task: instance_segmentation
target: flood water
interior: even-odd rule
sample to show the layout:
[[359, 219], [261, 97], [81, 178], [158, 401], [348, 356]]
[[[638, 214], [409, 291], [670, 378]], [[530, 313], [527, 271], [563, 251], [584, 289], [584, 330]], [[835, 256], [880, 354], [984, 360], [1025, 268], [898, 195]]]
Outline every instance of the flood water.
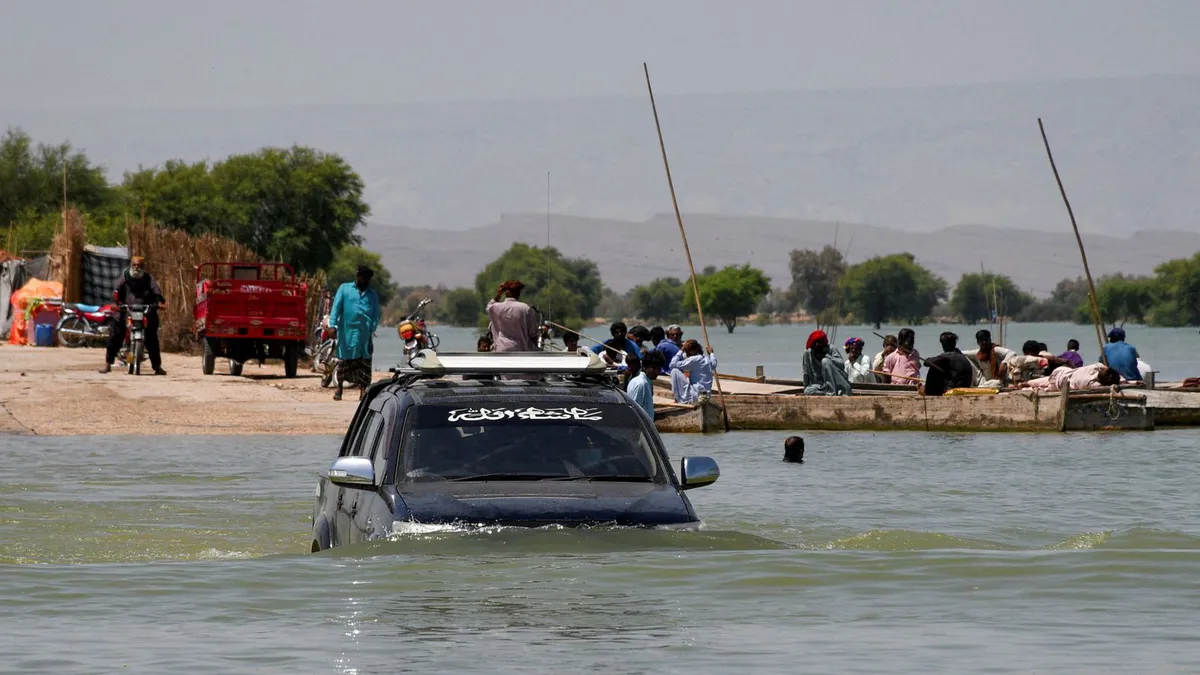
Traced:
[[315, 475], [330, 463], [338, 440], [330, 437], [0, 438], [0, 632], [5, 646], [0, 671], [28, 673], [486, 672], [490, 673], [1069, 672], [1200, 672], [1200, 511], [1197, 431], [1158, 431], [1144, 434], [980, 435], [901, 433], [806, 433], [808, 461], [800, 466], [780, 463], [783, 433], [666, 437], [674, 461], [687, 454], [712, 454], [724, 472], [717, 484], [689, 492], [706, 525], [702, 532], [587, 530], [410, 531], [384, 541], [331, 553], [307, 554]]

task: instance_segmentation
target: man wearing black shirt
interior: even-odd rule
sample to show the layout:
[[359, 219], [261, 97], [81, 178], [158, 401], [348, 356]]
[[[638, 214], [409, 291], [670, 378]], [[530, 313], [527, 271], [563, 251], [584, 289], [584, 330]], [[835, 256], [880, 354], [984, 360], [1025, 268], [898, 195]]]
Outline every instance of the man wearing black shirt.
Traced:
[[124, 343], [126, 331], [126, 305], [142, 305], [147, 306], [145, 336], [145, 348], [155, 375], [166, 375], [166, 371], [162, 368], [158, 334], [159, 318], [157, 310], [165, 301], [160, 286], [146, 270], [144, 258], [140, 256], [133, 256], [130, 267], [121, 278], [113, 294], [116, 303], [121, 306], [121, 311], [111, 332], [107, 344], [105, 365], [99, 369], [101, 373], [111, 372], [111, 366]]
[[958, 336], [952, 332], [943, 332], [939, 338], [943, 350], [942, 354], [925, 360], [925, 365], [929, 367], [924, 388], [925, 396], [942, 396], [947, 391], [954, 388], [964, 388], [973, 386], [975, 377], [974, 369], [969, 359], [957, 349]]

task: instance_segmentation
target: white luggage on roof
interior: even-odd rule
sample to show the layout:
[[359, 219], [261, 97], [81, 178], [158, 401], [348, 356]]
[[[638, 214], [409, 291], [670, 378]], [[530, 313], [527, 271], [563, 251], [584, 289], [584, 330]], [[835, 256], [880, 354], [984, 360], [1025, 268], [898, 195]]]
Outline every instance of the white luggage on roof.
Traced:
[[427, 349], [419, 352], [410, 359], [407, 365], [394, 369], [395, 373], [440, 375], [459, 374], [602, 374], [611, 367], [596, 354], [586, 349], [580, 349], [577, 353], [563, 352], [484, 352], [440, 353]]

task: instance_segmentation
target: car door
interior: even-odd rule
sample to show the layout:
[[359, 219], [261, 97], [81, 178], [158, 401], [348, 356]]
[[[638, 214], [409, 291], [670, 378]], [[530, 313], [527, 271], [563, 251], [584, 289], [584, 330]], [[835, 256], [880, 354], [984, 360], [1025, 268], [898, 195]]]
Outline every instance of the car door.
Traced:
[[[366, 540], [369, 534], [366, 527], [368, 515], [377, 509], [379, 497], [377, 492], [381, 477], [377, 475], [375, 487], [345, 488], [346, 494], [343, 503], [349, 543], [356, 543]], [[365, 420], [361, 437], [355, 445], [353, 455], [371, 459], [382, 435], [384, 418], [381, 412], [384, 397], [377, 397], [369, 407], [367, 416]]]
[[[346, 545], [352, 542], [353, 519], [352, 514], [355, 510], [358, 494], [363, 489], [329, 484], [325, 487], [331, 492], [332, 516], [330, 538], [330, 544], [335, 546]], [[357, 414], [339, 454], [340, 457], [357, 455], [371, 424], [372, 411], [368, 409]]]

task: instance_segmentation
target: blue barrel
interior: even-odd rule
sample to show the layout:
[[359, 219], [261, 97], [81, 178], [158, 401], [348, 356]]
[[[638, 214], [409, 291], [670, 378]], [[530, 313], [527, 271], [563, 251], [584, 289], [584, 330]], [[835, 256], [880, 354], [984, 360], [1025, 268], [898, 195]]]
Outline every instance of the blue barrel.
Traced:
[[45, 347], [54, 346], [54, 325], [50, 324], [37, 324], [35, 327], [35, 345]]

